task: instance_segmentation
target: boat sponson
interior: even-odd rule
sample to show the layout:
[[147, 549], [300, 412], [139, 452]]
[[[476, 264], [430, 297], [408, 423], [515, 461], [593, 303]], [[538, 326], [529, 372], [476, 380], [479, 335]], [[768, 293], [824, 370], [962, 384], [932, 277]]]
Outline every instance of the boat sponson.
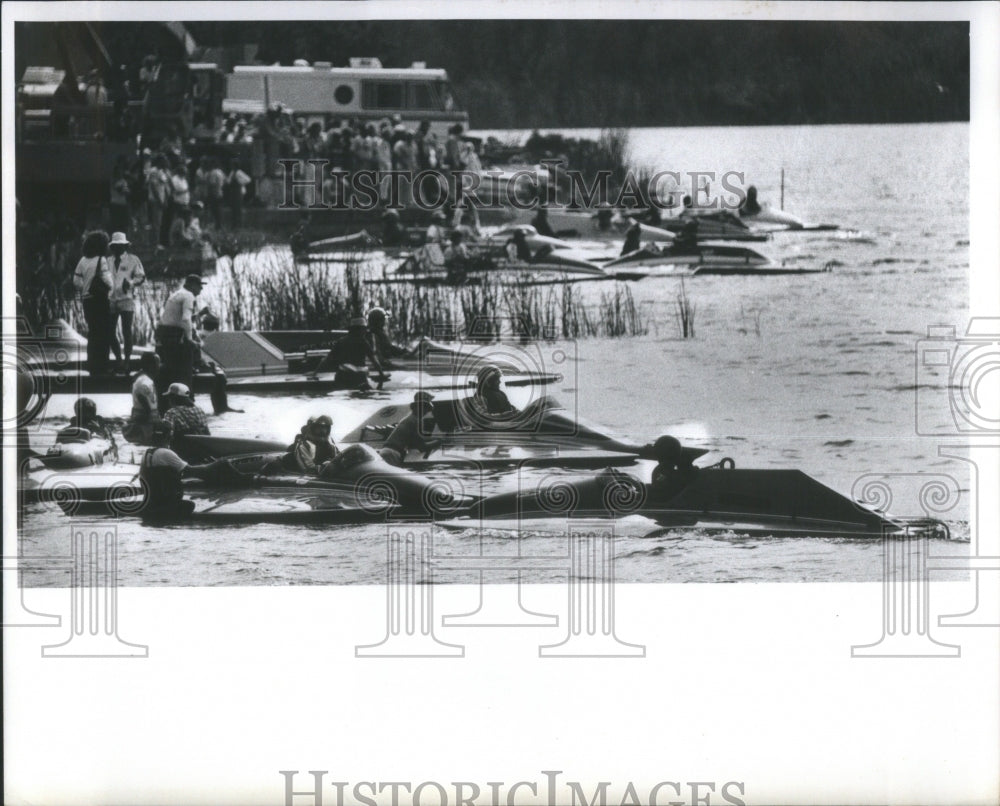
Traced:
[[480, 515], [485, 518], [616, 517], [633, 514], [641, 514], [665, 524], [682, 526], [706, 522], [721, 525], [727, 523], [774, 528], [776, 532], [877, 536], [897, 530], [898, 524], [857, 504], [798, 470], [771, 470], [706, 468], [699, 471], [682, 491], [666, 500], [658, 500], [655, 489], [623, 473], [610, 471], [585, 480], [545, 479], [536, 489], [490, 496], [481, 502]]

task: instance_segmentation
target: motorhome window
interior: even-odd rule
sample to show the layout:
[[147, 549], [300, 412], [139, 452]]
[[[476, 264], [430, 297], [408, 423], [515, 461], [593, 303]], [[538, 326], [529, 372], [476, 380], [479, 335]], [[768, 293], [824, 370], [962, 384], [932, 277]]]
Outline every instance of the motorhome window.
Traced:
[[404, 88], [403, 82], [373, 81], [364, 82], [364, 107], [368, 109], [405, 109]]
[[352, 87], [348, 85], [339, 85], [334, 92], [334, 97], [337, 103], [341, 105], [346, 105], [351, 103], [354, 98], [354, 91]]
[[417, 110], [430, 110], [437, 109], [438, 105], [433, 88], [430, 83], [416, 82], [410, 84], [410, 108]]

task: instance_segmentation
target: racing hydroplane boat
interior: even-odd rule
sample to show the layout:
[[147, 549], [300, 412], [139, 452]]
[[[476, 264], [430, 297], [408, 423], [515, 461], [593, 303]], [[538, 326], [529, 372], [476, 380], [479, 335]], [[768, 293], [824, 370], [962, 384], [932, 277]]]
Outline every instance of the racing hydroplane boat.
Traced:
[[648, 518], [661, 528], [721, 531], [789, 537], [848, 537], [863, 538], [922, 535], [948, 537], [947, 526], [937, 521], [894, 517], [866, 508], [797, 470], [739, 469], [728, 458], [715, 465], [701, 468], [690, 466], [674, 471], [676, 478], [647, 484], [630, 475], [610, 468], [587, 480], [546, 477], [531, 489], [493, 495], [482, 500], [470, 513], [485, 520], [503, 519], [518, 522], [556, 518], [610, 519], [635, 515]]
[[753, 229], [762, 232], [807, 231], [829, 231], [838, 230], [839, 226], [835, 224], [819, 224], [809, 223], [792, 214], [780, 209], [775, 209], [766, 204], [754, 213], [750, 213], [745, 210], [740, 210], [740, 220]]
[[387, 464], [370, 446], [354, 445], [345, 448], [318, 477], [294, 474], [280, 469], [273, 472], [275, 453], [234, 456], [219, 464], [219, 472], [208, 480], [185, 479], [184, 496], [195, 503], [193, 512], [151, 510], [147, 503], [147, 491], [136, 464], [116, 464], [71, 471], [40, 470], [29, 473], [21, 485], [22, 503], [56, 503], [68, 516], [119, 517], [138, 516], [163, 521], [221, 523], [300, 522], [337, 523], [398, 518], [423, 519], [431, 517], [451, 517], [467, 510], [478, 499], [465, 493], [461, 483], [452, 478], [431, 479], [416, 472]]
[[[235, 331], [206, 333], [202, 349], [203, 359], [224, 370], [224, 377], [217, 371], [195, 373], [192, 386], [194, 393], [212, 394], [223, 384], [228, 392], [251, 393], [324, 394], [331, 391], [358, 389], [357, 374], [324, 373], [319, 375], [305, 374], [319, 362], [333, 344], [346, 331], [298, 331], [276, 332]], [[453, 347], [428, 339], [421, 339], [410, 346], [408, 355], [391, 359], [391, 375], [371, 375], [370, 384], [387, 390], [416, 388], [443, 389], [467, 386], [469, 377], [485, 364], [496, 364], [510, 385], [548, 384], [562, 379], [558, 374], [527, 371], [473, 345]], [[66, 335], [51, 346], [45, 341], [36, 349], [25, 351], [23, 361], [40, 391], [47, 394], [78, 394], [130, 393], [134, 378], [122, 375], [92, 377], [84, 368], [86, 340], [65, 324]]]
[[609, 273], [639, 267], [658, 269], [656, 273], [685, 275], [732, 274], [760, 275], [818, 273], [828, 269], [792, 266], [777, 264], [757, 251], [746, 247], [700, 241], [696, 244], [684, 246], [671, 245], [663, 246], [653, 242], [604, 264], [605, 271]]
[[735, 214], [723, 211], [681, 215], [661, 220], [660, 227], [650, 227], [644, 225], [642, 241], [664, 241], [664, 238], [647, 238], [647, 230], [655, 230], [666, 231], [672, 236], [679, 232], [692, 222], [697, 222], [696, 238], [699, 242], [707, 240], [742, 241], [758, 242], [769, 240], [769, 235], [765, 232], [754, 231]]
[[440, 245], [430, 244], [416, 251], [392, 272], [379, 279], [365, 280], [370, 284], [462, 285], [479, 281], [486, 277], [493, 281], [509, 284], [536, 283], [548, 280], [567, 281], [585, 279], [605, 279], [605, 273], [599, 266], [579, 256], [571, 249], [543, 242], [536, 250], [527, 245], [525, 252], [516, 258], [508, 254], [507, 242], [488, 240], [478, 244], [467, 244], [468, 258], [459, 265], [447, 263]]
[[[260, 454], [234, 457], [226, 463], [231, 471], [212, 481], [185, 481], [185, 494], [194, 505], [193, 512], [171, 513], [147, 510], [145, 489], [138, 479], [138, 466], [118, 464], [59, 471], [34, 471], [22, 484], [22, 503], [55, 503], [68, 515], [94, 517], [142, 517], [161, 522], [217, 524], [285, 523], [338, 524], [432, 518], [464, 527], [477, 520], [502, 528], [548, 519], [645, 517], [661, 529], [733, 532], [784, 537], [831, 537], [862, 538], [920, 536], [948, 537], [947, 526], [936, 521], [896, 517], [864, 507], [797, 470], [736, 469], [731, 459], [697, 469], [689, 462], [705, 451], [688, 449], [674, 475], [650, 484], [610, 467], [591, 478], [547, 476], [528, 489], [482, 497], [467, 493], [461, 476], [430, 477], [384, 463], [368, 445], [352, 445], [344, 450], [333, 469], [322, 477], [262, 473], [274, 457]], [[468, 489], [474, 489], [476, 477], [469, 477]]]

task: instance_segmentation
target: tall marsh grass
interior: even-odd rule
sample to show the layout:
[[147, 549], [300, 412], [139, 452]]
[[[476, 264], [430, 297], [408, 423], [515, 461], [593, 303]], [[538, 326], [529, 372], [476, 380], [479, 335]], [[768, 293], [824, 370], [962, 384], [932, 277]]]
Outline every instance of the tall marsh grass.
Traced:
[[[580, 288], [571, 282], [549, 285], [503, 284], [487, 275], [480, 281], [457, 287], [366, 283], [382, 273], [365, 254], [354, 255], [344, 262], [296, 262], [284, 251], [266, 247], [255, 254], [220, 259], [218, 269], [199, 299], [199, 306], [207, 306], [219, 317], [224, 330], [345, 329], [350, 319], [377, 305], [389, 311], [389, 331], [396, 340], [405, 341], [421, 337], [495, 339], [502, 335], [512, 335], [528, 341], [567, 338], [607, 337], [612, 338], [646, 335], [649, 324], [637, 308], [628, 285], [616, 283], [613, 290], [602, 292], [598, 304], [584, 304]], [[180, 284], [149, 282], [137, 291], [135, 333], [137, 343], [151, 342], [157, 317], [167, 296]]]

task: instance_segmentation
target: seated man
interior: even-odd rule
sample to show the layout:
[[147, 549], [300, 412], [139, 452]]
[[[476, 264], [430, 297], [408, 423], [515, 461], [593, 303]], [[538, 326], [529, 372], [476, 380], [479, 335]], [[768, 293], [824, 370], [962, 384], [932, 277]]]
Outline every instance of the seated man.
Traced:
[[547, 209], [543, 206], [539, 207], [536, 215], [533, 219], [531, 223], [535, 228], [536, 232], [541, 236], [556, 237], [555, 233], [552, 229], [548, 221], [547, 214]]
[[669, 436], [660, 436], [653, 445], [653, 454], [659, 464], [653, 470], [650, 487], [651, 499], [663, 503], [675, 497], [692, 482], [699, 469], [684, 457], [681, 444], [676, 438]]
[[470, 254], [464, 242], [465, 236], [461, 229], [454, 229], [450, 234], [450, 243], [444, 251], [444, 260], [449, 281], [453, 283], [460, 283], [464, 281], [467, 275], [470, 261]]
[[410, 406], [411, 413], [396, 425], [379, 452], [380, 456], [392, 465], [401, 466], [405, 461], [407, 453], [413, 449], [420, 450], [427, 454], [441, 446], [441, 440], [427, 440], [424, 436], [431, 433], [435, 424], [432, 404], [433, 396], [427, 392], [417, 392]]
[[367, 313], [367, 326], [370, 340], [381, 365], [385, 367], [392, 358], [401, 358], [411, 354], [408, 349], [393, 344], [386, 330], [388, 316], [385, 310], [379, 307], [374, 307]]
[[686, 222], [677, 234], [671, 248], [675, 252], [693, 251], [697, 248], [699, 223], [695, 218]]
[[506, 253], [508, 258], [512, 260], [518, 260], [526, 262], [531, 262], [533, 257], [531, 250], [527, 242], [525, 232], [521, 229], [515, 229], [511, 238], [506, 247]]
[[280, 462], [279, 470], [319, 476], [329, 463], [341, 453], [331, 439], [332, 419], [328, 416], [322, 415], [309, 418]]
[[152, 447], [146, 451], [141, 461], [139, 475], [146, 492], [145, 514], [165, 516], [189, 515], [194, 510], [194, 502], [184, 498], [182, 479], [188, 475], [208, 480], [216, 480], [221, 476], [242, 476], [223, 460], [206, 465], [189, 465], [168, 447], [172, 437], [172, 429], [169, 423], [158, 421], [151, 428]]
[[91, 435], [111, 440], [112, 436], [111, 428], [97, 412], [97, 405], [92, 399], [85, 397], [78, 399], [74, 404], [74, 417], [70, 419], [68, 428], [77, 428], [89, 430]]
[[122, 430], [124, 438], [133, 443], [143, 445], [152, 445], [152, 433], [153, 425], [160, 421], [158, 410], [158, 399], [155, 382], [160, 369], [160, 357], [155, 353], [142, 353], [140, 361], [140, 371], [136, 377], [132, 387], [132, 408], [130, 417]]
[[405, 229], [402, 225], [399, 213], [395, 210], [389, 208], [382, 216], [383, 223], [382, 240], [383, 245], [389, 247], [401, 246], [405, 244], [407, 239], [407, 234]]
[[638, 221], [634, 221], [626, 231], [622, 249], [620, 255], [624, 256], [641, 248], [641, 225]]
[[335, 384], [344, 386], [357, 385], [364, 389], [369, 387], [365, 362], [370, 361], [377, 371], [382, 374], [381, 363], [368, 339], [367, 324], [364, 317], [355, 317], [350, 320], [347, 334], [337, 341], [315, 369], [313, 375], [332, 370], [336, 371]]
[[488, 365], [481, 368], [477, 374], [477, 386], [476, 391], [470, 402], [473, 412], [480, 417], [493, 420], [508, 419], [518, 414], [518, 410], [510, 402], [506, 395], [501, 389], [501, 371], [496, 365]]
[[445, 244], [447, 232], [445, 225], [446, 221], [446, 215], [440, 210], [435, 210], [432, 216], [432, 222], [428, 227], [425, 234], [425, 243], [434, 243]]
[[162, 420], [171, 424], [173, 431], [173, 440], [189, 435], [210, 435], [206, 413], [193, 402], [189, 388], [184, 383], [174, 382], [168, 388], [164, 397], [167, 409], [163, 415]]

